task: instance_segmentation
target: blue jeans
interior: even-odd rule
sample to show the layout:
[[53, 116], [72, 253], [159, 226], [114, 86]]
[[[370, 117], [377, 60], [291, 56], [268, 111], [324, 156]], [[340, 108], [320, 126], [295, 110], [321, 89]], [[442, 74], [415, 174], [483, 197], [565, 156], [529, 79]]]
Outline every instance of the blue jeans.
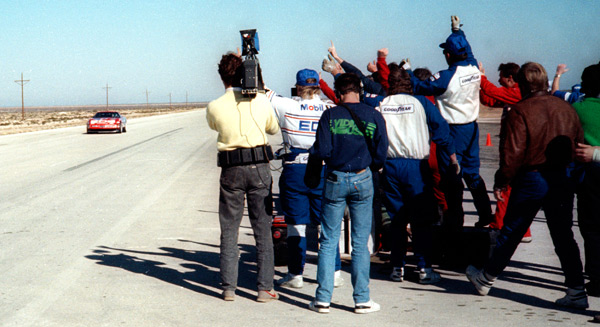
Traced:
[[323, 206], [321, 222], [322, 226], [318, 259], [316, 301], [330, 304], [334, 285], [335, 258], [341, 231], [341, 225], [346, 205], [348, 205], [352, 221], [351, 226], [351, 241], [352, 249], [351, 280], [353, 287], [353, 298], [356, 303], [364, 303], [370, 300], [369, 288], [370, 260], [370, 254], [368, 248], [368, 242], [372, 224], [372, 203], [374, 191], [371, 171], [367, 168], [364, 172], [358, 173], [333, 171], [328, 176], [325, 182], [323, 194]]
[[570, 167], [569, 169], [533, 171], [518, 174], [511, 184], [512, 189], [504, 220], [504, 225], [497, 239], [497, 243], [491, 258], [484, 268], [487, 273], [493, 276], [498, 276], [506, 267], [525, 233], [531, 224], [538, 211], [543, 208], [552, 240], [564, 274], [566, 286], [572, 288], [584, 285], [583, 270], [579, 249], [572, 232], [573, 218], [573, 208], [575, 181], [570, 175]]

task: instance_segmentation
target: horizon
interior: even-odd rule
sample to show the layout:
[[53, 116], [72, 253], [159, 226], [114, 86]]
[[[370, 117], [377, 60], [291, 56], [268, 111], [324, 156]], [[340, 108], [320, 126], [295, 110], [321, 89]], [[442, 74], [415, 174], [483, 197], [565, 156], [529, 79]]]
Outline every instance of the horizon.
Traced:
[[[562, 76], [560, 88], [564, 90], [579, 82], [584, 67], [600, 62], [600, 34], [592, 28], [600, 15], [600, 6], [596, 0], [546, 1], [542, 5], [514, 0], [499, 3], [492, 1], [470, 2], [453, 0], [442, 2], [427, 0], [417, 2], [384, 0], [375, 4], [334, 0], [327, 2], [311, 0], [299, 3], [267, 1], [258, 6], [242, 1], [117, 1], [83, 0], [75, 3], [44, 0], [28, 0], [15, 3], [0, 3], [5, 18], [0, 22], [4, 35], [4, 49], [0, 64], [0, 108], [21, 107], [21, 86], [14, 82], [22, 78], [30, 81], [23, 86], [25, 107], [80, 106], [106, 103], [106, 84], [109, 88], [109, 104], [128, 104], [152, 102], [159, 103], [207, 102], [220, 96], [224, 90], [216, 68], [222, 54], [241, 46], [239, 30], [256, 28], [260, 42], [259, 58], [266, 86], [288, 97], [298, 69], [309, 68], [319, 71], [332, 39], [340, 56], [366, 73], [366, 64], [375, 59], [377, 50], [385, 47], [389, 49], [388, 63], [410, 57], [413, 68], [427, 67], [434, 73], [447, 67], [438, 45], [450, 34], [450, 15], [458, 15], [477, 60], [483, 63], [488, 78], [497, 85], [499, 63], [536, 61], [543, 65], [551, 81], [558, 64], [565, 63], [570, 70]], [[333, 78], [325, 72], [322, 78], [332, 86]]]

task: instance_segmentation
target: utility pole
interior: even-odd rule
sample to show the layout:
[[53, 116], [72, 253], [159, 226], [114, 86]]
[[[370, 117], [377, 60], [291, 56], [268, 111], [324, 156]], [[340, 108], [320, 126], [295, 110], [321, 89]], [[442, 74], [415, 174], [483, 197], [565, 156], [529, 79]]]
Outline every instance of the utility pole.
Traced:
[[19, 80], [15, 80], [16, 83], [20, 85], [21, 85], [22, 101], [22, 120], [24, 120], [24, 85], [28, 83], [31, 80], [24, 80], [23, 77], [23, 72], [21, 75], [21, 79]]
[[149, 104], [148, 97], [149, 93], [146, 87], [146, 95], [147, 105], [147, 109], [149, 109]]
[[109, 87], [108, 83], [105, 85], [107, 86], [102, 88], [106, 90], [106, 110], [108, 110], [108, 93], [110, 88], [111, 88], [113, 87]]
[[188, 106], [188, 91], [186, 91], [186, 103], [185, 107], [187, 110]]
[[170, 92], [169, 94], [170, 102], [169, 100], [170, 106], [171, 111], [172, 109], [172, 104], [171, 97], [172, 99], [171, 94]]

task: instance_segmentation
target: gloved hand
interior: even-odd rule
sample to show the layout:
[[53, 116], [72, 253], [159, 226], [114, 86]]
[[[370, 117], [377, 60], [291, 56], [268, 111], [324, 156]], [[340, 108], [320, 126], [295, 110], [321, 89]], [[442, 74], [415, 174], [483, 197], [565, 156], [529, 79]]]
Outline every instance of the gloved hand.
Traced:
[[411, 64], [409, 58], [407, 58], [401, 61], [404, 63], [400, 66], [405, 70], [411, 70]]
[[459, 175], [461, 170], [461, 169], [460, 165], [458, 161], [455, 153], [454, 152], [451, 156], [450, 154], [450, 168], [454, 171], [456, 175]]
[[377, 71], [376, 61], [372, 61], [374, 62], [369, 62], [367, 66], [367, 70], [372, 73], [378, 72]]
[[328, 57], [323, 60], [322, 65], [322, 70], [327, 72], [332, 73], [335, 68], [336, 68], [336, 64], [334, 61], [333, 57], [329, 54]]
[[461, 171], [461, 169], [460, 165], [457, 160], [456, 162], [452, 162], [451, 165], [456, 175], [459, 175]]
[[461, 23], [460, 25], [460, 20], [458, 16], [451, 16], [451, 27], [452, 31], [458, 31], [462, 25]]

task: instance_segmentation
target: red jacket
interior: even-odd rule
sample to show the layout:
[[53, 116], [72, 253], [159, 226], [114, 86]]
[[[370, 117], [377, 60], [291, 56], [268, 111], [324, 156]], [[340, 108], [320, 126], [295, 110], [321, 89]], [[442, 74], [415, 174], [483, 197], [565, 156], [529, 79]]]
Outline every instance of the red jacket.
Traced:
[[377, 72], [379, 73], [379, 78], [380, 80], [378, 81], [384, 88], [386, 92], [388, 92], [389, 86], [388, 78], [390, 73], [389, 68], [386, 62], [386, 58], [384, 57], [378, 57], [377, 60], [376, 64], [377, 68]]
[[320, 79], [319, 82], [319, 86], [324, 95], [336, 104], [339, 104], [339, 99], [337, 98], [335, 93], [323, 79]]
[[515, 104], [521, 100], [521, 96], [520, 91], [517, 83], [513, 88], [508, 88], [503, 86], [499, 87], [496, 86], [487, 79], [485, 75], [482, 75], [481, 82], [480, 98], [480, 102], [485, 105], [491, 107], [502, 107], [507, 104]]

